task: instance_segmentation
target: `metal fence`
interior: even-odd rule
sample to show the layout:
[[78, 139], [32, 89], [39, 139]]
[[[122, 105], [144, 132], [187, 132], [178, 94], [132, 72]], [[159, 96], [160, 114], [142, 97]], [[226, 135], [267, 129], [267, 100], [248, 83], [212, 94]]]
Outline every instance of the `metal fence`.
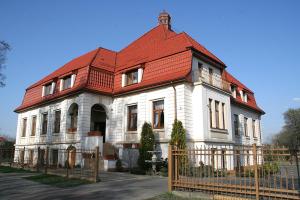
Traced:
[[289, 149], [284, 147], [264, 146], [223, 146], [222, 148], [211, 146], [204, 146], [194, 149], [179, 149], [173, 146], [169, 146], [169, 178], [168, 183], [169, 191], [179, 190], [192, 192], [196, 191], [206, 193], [215, 196], [222, 196], [231, 199], [237, 198], [244, 199], [300, 199], [299, 156], [299, 149]]
[[77, 149], [72, 146], [66, 149], [52, 149], [48, 147], [44, 148], [0, 148], [0, 165], [6, 165], [18, 168], [21, 168], [33, 171], [41, 172], [47, 174], [53, 174], [67, 177], [68, 178], [79, 178], [94, 181], [98, 181], [99, 170], [101, 162], [99, 148], [91, 149]]

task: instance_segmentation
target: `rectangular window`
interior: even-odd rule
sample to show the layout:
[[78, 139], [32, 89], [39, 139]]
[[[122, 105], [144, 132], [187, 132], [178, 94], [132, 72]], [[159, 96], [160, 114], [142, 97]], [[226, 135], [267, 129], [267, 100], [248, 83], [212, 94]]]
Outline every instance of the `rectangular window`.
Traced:
[[213, 69], [211, 68], [209, 68], [209, 83], [212, 84], [213, 84]]
[[240, 171], [241, 163], [241, 159], [240, 152], [238, 149], [236, 152], [236, 168], [239, 172]]
[[226, 129], [225, 118], [225, 103], [222, 103], [222, 115], [223, 125], [223, 129]]
[[234, 114], [234, 131], [236, 136], [240, 135], [239, 134], [239, 118], [237, 114]]
[[210, 119], [210, 127], [212, 128], [213, 127], [212, 124], [212, 99], [209, 99], [209, 113], [210, 117], [209, 115]]
[[255, 120], [252, 120], [252, 125], [253, 137], [256, 138], [257, 138], [257, 136], [255, 126]]
[[44, 86], [44, 96], [50, 95], [51, 93], [52, 88], [52, 84], [51, 83]]
[[227, 151], [223, 150], [221, 152], [221, 165], [222, 169], [226, 169], [226, 152]]
[[128, 131], [136, 131], [137, 129], [137, 105], [131, 105], [133, 106], [128, 106]]
[[250, 165], [250, 154], [248, 149], [246, 152], [246, 165]]
[[156, 129], [163, 129], [164, 127], [164, 100], [159, 100], [161, 101], [157, 101], [153, 102], [153, 128]]
[[198, 62], [198, 65], [199, 77], [202, 77], [203, 65], [202, 63]]
[[43, 135], [47, 134], [47, 130], [48, 120], [48, 113], [43, 113], [42, 116], [42, 130], [41, 134]]
[[53, 149], [52, 152], [52, 164], [53, 166], [57, 166], [58, 162], [58, 149]]
[[244, 133], [246, 137], [250, 136], [248, 134], [248, 128], [247, 124], [248, 118], [244, 117]]
[[71, 88], [71, 76], [65, 76], [67, 77], [63, 78], [63, 90], [66, 89]]
[[22, 125], [22, 137], [25, 137], [26, 136], [27, 122], [27, 118], [23, 118]]
[[131, 71], [126, 73], [126, 85], [130, 85], [133, 84], [138, 83], [138, 69]]
[[36, 121], [37, 117], [36, 116], [32, 116], [32, 123], [31, 132], [31, 136], [35, 136], [36, 132]]
[[55, 111], [54, 126], [54, 133], [59, 133], [60, 131], [60, 126], [61, 116], [61, 112], [62, 111], [59, 110]]
[[216, 128], [220, 128], [219, 115], [219, 102], [217, 101], [215, 101], [215, 114], [216, 124]]
[[33, 162], [34, 150], [33, 149], [29, 149], [28, 151], [29, 155], [28, 156], [28, 160], [29, 164], [33, 164]]

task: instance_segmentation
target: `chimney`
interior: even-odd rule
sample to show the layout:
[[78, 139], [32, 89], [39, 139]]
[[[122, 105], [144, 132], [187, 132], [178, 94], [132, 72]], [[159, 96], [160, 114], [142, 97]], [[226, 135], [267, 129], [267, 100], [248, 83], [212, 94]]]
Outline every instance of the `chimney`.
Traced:
[[169, 14], [164, 10], [162, 10], [164, 11], [160, 13], [158, 19], [158, 24], [161, 25], [161, 24], [165, 26], [167, 29], [171, 29], [171, 18]]

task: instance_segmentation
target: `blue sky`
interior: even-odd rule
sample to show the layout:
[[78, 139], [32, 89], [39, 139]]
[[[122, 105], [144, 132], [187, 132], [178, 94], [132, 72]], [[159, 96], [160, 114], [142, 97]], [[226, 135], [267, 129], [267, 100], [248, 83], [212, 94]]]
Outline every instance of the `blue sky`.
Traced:
[[13, 47], [7, 56], [7, 67], [4, 71], [7, 77], [7, 86], [0, 89], [0, 133], [15, 136], [17, 115], [13, 111], [21, 102], [26, 88], [73, 58], [100, 46], [115, 50], [121, 49], [156, 25], [158, 13], [164, 9], [172, 15], [172, 27], [177, 32], [185, 31], [221, 59], [228, 66], [228, 70], [241, 81], [254, 91], [258, 104], [267, 112], [263, 117], [262, 126], [265, 138], [279, 131], [283, 123], [282, 113], [289, 108], [300, 108], [300, 65], [298, 60], [300, 56], [300, 1], [283, 0], [247, 1], [130, 1], [81, 1], [65, 0], [37, 1], [0, 0], [0, 40], [5, 40]]

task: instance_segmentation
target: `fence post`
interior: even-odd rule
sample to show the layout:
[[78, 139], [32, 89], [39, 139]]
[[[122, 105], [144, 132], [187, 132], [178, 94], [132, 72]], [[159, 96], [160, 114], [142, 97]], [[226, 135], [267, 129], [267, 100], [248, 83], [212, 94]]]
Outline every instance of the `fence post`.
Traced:
[[168, 192], [172, 192], [172, 189], [173, 185], [172, 187], [173, 175], [173, 156], [172, 154], [173, 146], [169, 144], [168, 149]]
[[66, 177], [69, 178], [69, 149], [67, 149], [67, 159], [65, 163], [65, 166], [67, 170], [66, 173]]
[[94, 169], [95, 167], [94, 171], [95, 169], [94, 174], [94, 180], [96, 183], [99, 179], [98, 173], [99, 167], [99, 146], [96, 146], [95, 151], [95, 161], [94, 165], [95, 163]]
[[256, 196], [256, 200], [259, 200], [259, 183], [258, 168], [257, 152], [257, 148], [256, 144], [253, 144], [253, 161], [254, 165], [255, 181], [255, 188]]
[[46, 159], [45, 157], [46, 161], [45, 170], [45, 174], [47, 174], [48, 167], [49, 161], [48, 162], [49, 155], [48, 157], [49, 151], [49, 147], [47, 146], [46, 150], [45, 154], [46, 152]]
[[296, 149], [295, 150], [295, 154], [294, 152], [295, 156], [295, 160], [297, 172], [298, 180], [298, 186], [300, 189], [300, 170], [299, 172], [300, 168], [299, 166], [298, 151], [300, 150]]

